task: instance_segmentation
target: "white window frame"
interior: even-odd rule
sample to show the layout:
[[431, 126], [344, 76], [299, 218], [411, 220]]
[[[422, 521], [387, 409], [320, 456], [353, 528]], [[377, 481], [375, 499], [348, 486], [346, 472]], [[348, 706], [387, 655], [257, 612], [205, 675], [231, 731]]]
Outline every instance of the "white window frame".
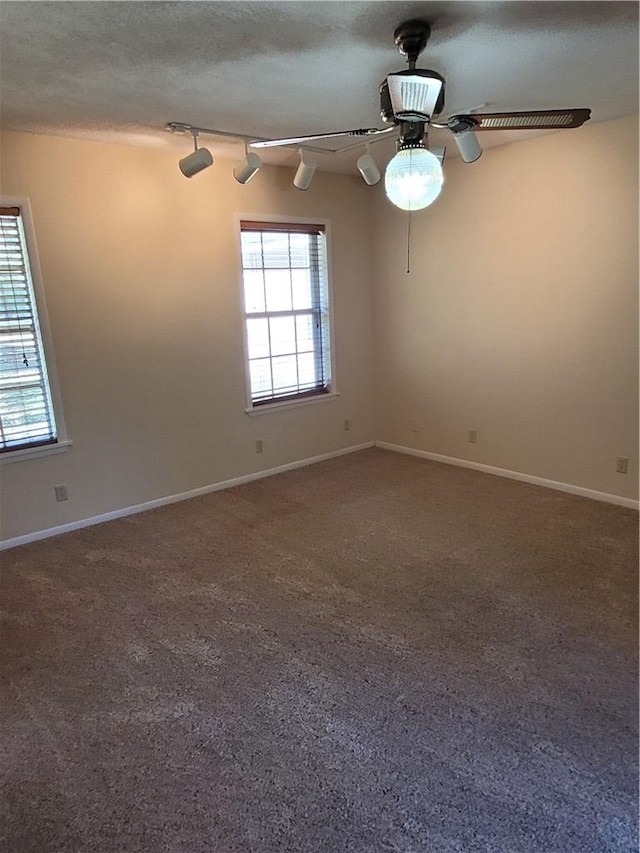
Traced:
[[[337, 387], [336, 368], [336, 350], [334, 322], [332, 257], [331, 250], [331, 221], [322, 217], [306, 217], [256, 213], [235, 214], [235, 228], [236, 232], [239, 292], [242, 334], [246, 400], [247, 405], [244, 411], [248, 416], [260, 416], [289, 409], [335, 401], [340, 395]], [[247, 315], [245, 302], [241, 236], [241, 225], [242, 221], [263, 222], [281, 224], [322, 225], [325, 229], [329, 336], [331, 383], [331, 391], [297, 399], [275, 401], [255, 406], [252, 400], [247, 330]]]
[[49, 392], [56, 426], [57, 439], [55, 443], [7, 450], [0, 454], [0, 466], [11, 463], [54, 454], [66, 451], [72, 444], [67, 435], [48, 314], [30, 203], [29, 198], [0, 194], [0, 207], [19, 207], [26, 246], [27, 258], [30, 271], [37, 314], [38, 326], [43, 349], [47, 375]]

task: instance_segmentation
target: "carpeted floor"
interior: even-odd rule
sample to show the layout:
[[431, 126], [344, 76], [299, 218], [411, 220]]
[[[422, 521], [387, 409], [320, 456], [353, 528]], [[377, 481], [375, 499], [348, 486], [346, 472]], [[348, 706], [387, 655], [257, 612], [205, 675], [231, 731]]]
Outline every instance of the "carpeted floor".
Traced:
[[2, 850], [11, 853], [344, 853], [598, 853], [636, 851], [636, 582], [638, 517], [635, 511], [389, 452], [370, 450], [10, 551], [2, 556], [4, 723]]

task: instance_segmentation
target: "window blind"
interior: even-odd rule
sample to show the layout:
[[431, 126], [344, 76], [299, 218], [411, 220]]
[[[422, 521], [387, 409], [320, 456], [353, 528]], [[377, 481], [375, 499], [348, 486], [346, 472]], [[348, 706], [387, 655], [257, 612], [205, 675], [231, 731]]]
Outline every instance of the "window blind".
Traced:
[[15, 207], [0, 207], [0, 452], [57, 442], [56, 430], [38, 321], [37, 309], [20, 209]]
[[330, 390], [330, 355], [326, 236], [324, 225], [244, 221], [240, 224], [248, 361], [252, 405], [256, 406], [326, 393]]

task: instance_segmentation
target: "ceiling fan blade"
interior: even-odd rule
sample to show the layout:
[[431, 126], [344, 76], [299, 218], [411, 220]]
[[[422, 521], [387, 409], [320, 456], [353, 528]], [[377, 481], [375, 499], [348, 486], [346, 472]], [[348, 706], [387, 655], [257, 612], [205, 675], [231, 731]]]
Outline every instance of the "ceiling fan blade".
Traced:
[[308, 142], [325, 139], [330, 139], [340, 137], [369, 137], [386, 133], [396, 128], [386, 128], [382, 129], [374, 128], [365, 128], [363, 129], [357, 129], [324, 133], [295, 137], [270, 140], [262, 140], [249, 143], [251, 147], [258, 148], [263, 148], [292, 145], [303, 145]]
[[579, 108], [577, 109], [561, 109], [542, 111], [525, 111], [498, 113], [476, 113], [467, 116], [455, 115], [448, 120], [449, 127], [462, 119], [468, 119], [472, 121], [472, 127], [473, 131], [548, 129], [577, 128], [590, 119], [591, 109]]

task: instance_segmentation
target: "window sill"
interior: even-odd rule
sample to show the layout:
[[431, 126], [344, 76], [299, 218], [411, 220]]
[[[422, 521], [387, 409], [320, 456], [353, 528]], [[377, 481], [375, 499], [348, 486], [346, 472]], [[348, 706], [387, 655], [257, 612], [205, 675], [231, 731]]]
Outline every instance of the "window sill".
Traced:
[[315, 405], [335, 400], [339, 397], [339, 393], [335, 392], [331, 392], [308, 398], [297, 400], [270, 403], [255, 407], [250, 407], [245, 409], [246, 414], [252, 417], [254, 416], [265, 415], [273, 412], [282, 411], [286, 409]]
[[8, 464], [60, 453], [65, 452], [72, 446], [71, 440], [65, 440], [50, 445], [46, 445], [30, 448], [25, 448], [0, 454], [0, 465]]

